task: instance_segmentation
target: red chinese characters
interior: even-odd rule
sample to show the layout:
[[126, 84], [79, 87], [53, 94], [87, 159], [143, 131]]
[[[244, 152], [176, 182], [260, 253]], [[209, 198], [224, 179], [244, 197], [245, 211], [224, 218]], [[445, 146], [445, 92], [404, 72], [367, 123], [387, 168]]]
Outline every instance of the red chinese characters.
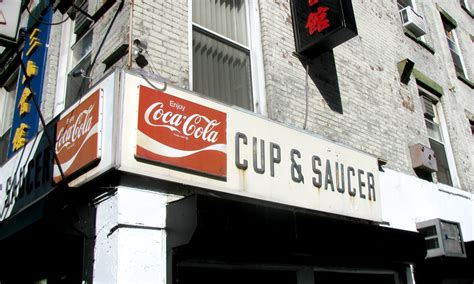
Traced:
[[[307, 28], [310, 35], [312, 35], [317, 32], [319, 32], [318, 33], [331, 26], [330, 25], [329, 20], [327, 16], [327, 12], [329, 11], [329, 7], [318, 7], [316, 11], [311, 11], [308, 17], [307, 22], [305, 27]], [[311, 7], [319, 3], [319, 0], [309, 0], [309, 6]]]

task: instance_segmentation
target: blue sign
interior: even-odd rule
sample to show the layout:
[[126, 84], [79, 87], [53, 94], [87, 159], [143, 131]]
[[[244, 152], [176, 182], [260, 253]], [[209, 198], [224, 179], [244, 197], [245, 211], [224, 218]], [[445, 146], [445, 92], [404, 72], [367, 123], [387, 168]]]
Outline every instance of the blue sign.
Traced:
[[[8, 157], [9, 158], [26, 145], [36, 135], [38, 130], [39, 116], [38, 112], [34, 104], [33, 95], [39, 104], [41, 104], [46, 65], [47, 53], [47, 45], [49, 41], [50, 31], [51, 26], [44, 23], [50, 23], [52, 20], [52, 9], [48, 8], [41, 20], [43, 21], [38, 25], [28, 24], [29, 27], [37, 26], [26, 35], [24, 49], [22, 55], [22, 63], [25, 67], [28, 76], [25, 76], [23, 69], [20, 69], [16, 100], [10, 138]], [[36, 21], [34, 18], [30, 17], [28, 22]], [[30, 79], [29, 85], [26, 77]]]

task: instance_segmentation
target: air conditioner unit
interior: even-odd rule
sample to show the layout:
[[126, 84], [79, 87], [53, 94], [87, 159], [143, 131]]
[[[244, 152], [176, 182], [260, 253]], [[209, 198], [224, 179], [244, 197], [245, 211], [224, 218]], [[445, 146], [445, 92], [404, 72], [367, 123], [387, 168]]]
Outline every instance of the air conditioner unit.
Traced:
[[413, 10], [413, 8], [409, 6], [407, 6], [399, 11], [403, 27], [412, 33], [417, 37], [419, 37], [425, 34], [426, 34], [426, 30], [425, 25], [424, 18]]
[[433, 220], [424, 221], [416, 224], [417, 229], [424, 237], [427, 250], [427, 258], [442, 256], [466, 258], [466, 253], [461, 230], [460, 224], [456, 222], [439, 219], [431, 219]]

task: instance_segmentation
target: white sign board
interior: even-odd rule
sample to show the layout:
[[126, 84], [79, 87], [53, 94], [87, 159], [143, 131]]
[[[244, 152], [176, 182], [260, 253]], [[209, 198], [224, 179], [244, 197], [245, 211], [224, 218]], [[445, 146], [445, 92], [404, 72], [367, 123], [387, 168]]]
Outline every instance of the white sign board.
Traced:
[[17, 34], [18, 30], [20, 15], [20, 11], [21, 5], [23, 1], [17, 0], [0, 0], [0, 39], [6, 39], [12, 41], [16, 41]]
[[377, 221], [382, 221], [377, 158], [315, 136], [307, 132], [291, 128], [254, 114], [240, 109], [229, 107], [168, 85], [165, 91], [156, 90], [163, 84], [157, 83], [153, 87], [140, 77], [126, 73], [122, 97], [123, 115], [121, 131], [120, 170], [233, 194], [336, 214]]

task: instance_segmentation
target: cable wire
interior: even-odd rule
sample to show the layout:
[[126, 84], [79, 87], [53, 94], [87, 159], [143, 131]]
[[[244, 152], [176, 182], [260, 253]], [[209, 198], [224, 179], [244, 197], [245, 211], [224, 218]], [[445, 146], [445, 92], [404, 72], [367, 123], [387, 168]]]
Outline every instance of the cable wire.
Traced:
[[308, 82], [309, 69], [309, 65], [307, 62], [305, 68], [306, 69], [305, 84], [305, 113], [304, 120], [303, 129], [306, 130], [308, 117], [309, 105]]
[[[96, 54], [93, 60], [89, 65], [86, 71], [85, 72], [81, 72], [80, 76], [82, 76], [81, 84], [75, 97], [73, 98], [78, 98], [79, 96], [79, 102], [82, 97], [82, 93], [84, 89], [85, 84], [85, 79], [91, 80], [90, 73], [91, 71], [103, 46], [108, 35], [119, 13], [122, 9], [124, 4], [124, 0], [122, 0], [104, 36], [101, 43], [100, 44]], [[64, 178], [62, 174], [61, 176], [64, 181]], [[63, 137], [58, 137], [59, 140]], [[65, 135], [65, 132], [62, 134]], [[68, 124], [66, 124], [67, 128]]]
[[35, 17], [28, 7], [27, 5], [26, 8], [26, 9], [30, 16], [32, 18], [38, 23], [39, 23], [51, 26], [58, 25], [60, 25], [64, 23], [68, 20], [69, 20], [70, 16], [69, 15], [63, 20], [59, 22], [53, 23], [44, 22], [39, 19]]
[[[41, 111], [39, 104], [35, 95], [34, 93], [31, 97], [33, 101], [36, 110], [40, 119], [40, 121], [43, 127], [43, 131], [53, 154], [53, 158], [57, 164], [61, 177], [61, 182], [65, 185], [66, 189], [68, 186], [67, 182], [66, 182], [64, 173], [61, 166], [59, 159], [56, 153], [54, 145], [47, 131], [46, 127], [46, 123]], [[29, 89], [31, 90], [31, 79], [28, 75], [26, 71], [26, 67], [23, 61], [20, 61], [20, 66], [22, 70], [23, 74], [26, 78], [26, 82]], [[18, 54], [21, 51], [17, 50]]]

